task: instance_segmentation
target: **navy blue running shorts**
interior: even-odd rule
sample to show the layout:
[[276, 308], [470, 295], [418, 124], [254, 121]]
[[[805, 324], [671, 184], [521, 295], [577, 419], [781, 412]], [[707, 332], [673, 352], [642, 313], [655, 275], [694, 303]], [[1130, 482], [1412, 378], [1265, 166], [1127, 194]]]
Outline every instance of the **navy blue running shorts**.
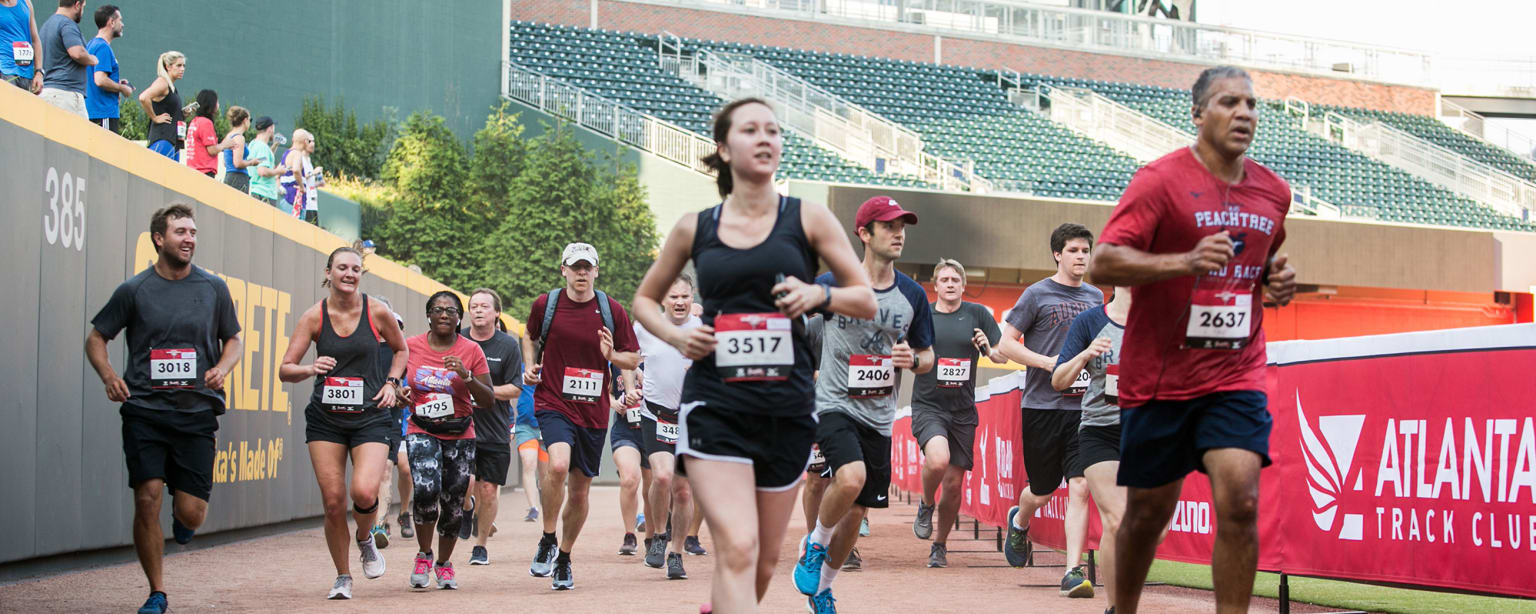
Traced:
[[1202, 458], [1206, 451], [1219, 448], [1236, 448], [1252, 451], [1261, 457], [1263, 467], [1272, 463], [1268, 453], [1272, 420], [1267, 408], [1267, 397], [1264, 392], [1245, 390], [1214, 393], [1192, 399], [1175, 401], [1155, 400], [1136, 408], [1122, 409], [1121, 455], [1117, 481], [1119, 485], [1140, 488], [1161, 487], [1183, 478], [1193, 471], [1206, 472]]

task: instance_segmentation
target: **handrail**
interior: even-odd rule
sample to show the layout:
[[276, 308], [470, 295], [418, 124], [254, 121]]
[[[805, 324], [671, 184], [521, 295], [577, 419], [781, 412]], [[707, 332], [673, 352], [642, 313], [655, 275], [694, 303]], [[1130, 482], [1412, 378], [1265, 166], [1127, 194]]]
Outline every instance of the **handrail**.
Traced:
[[780, 106], [784, 124], [811, 137], [853, 162], [877, 172], [893, 172], [911, 175], [946, 189], [989, 192], [993, 189], [988, 181], [976, 175], [970, 162], [954, 162], [926, 153], [919, 134], [801, 78], [750, 56], [700, 49], [688, 59], [674, 63], [667, 57], [661, 57], [662, 68], [676, 74], [704, 89], [728, 99], [752, 95], [759, 95]]
[[1536, 209], [1536, 184], [1444, 147], [1423, 140], [1409, 133], [1376, 121], [1361, 121], [1333, 112], [1324, 114], [1324, 136], [1347, 147], [1486, 205], [1506, 215], [1528, 221], [1531, 209]]
[[957, 32], [1015, 43], [1130, 55], [1162, 60], [1237, 65], [1308, 73], [1332, 77], [1353, 77], [1388, 82], [1431, 86], [1435, 77], [1430, 54], [1382, 46], [1298, 36], [1085, 9], [1041, 5], [1011, 0], [622, 0], [634, 3], [675, 6], [742, 14], [764, 15], [903, 30]]
[[673, 124], [508, 61], [503, 63], [506, 75], [506, 88], [502, 95], [556, 116], [569, 120], [591, 130], [701, 173], [709, 173], [701, 160], [716, 149], [716, 145], [702, 136]]
[[1501, 125], [1490, 125], [1482, 115], [1441, 97], [1441, 111], [1438, 117], [1442, 122], [1467, 135], [1508, 151], [1524, 162], [1536, 165], [1536, 139]]

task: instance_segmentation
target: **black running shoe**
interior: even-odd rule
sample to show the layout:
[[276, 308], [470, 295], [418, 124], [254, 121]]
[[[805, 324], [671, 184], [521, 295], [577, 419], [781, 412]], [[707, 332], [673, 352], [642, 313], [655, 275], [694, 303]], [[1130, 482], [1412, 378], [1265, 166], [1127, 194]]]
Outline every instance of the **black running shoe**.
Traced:
[[572, 590], [574, 586], [573, 576], [571, 564], [568, 560], [563, 562], [556, 561], [553, 574], [552, 590]]
[[638, 545], [636, 537], [634, 533], [626, 533], [618, 553], [624, 556], [633, 556], [638, 550]]
[[476, 511], [477, 506], [475, 497], [470, 495], [469, 499], [470, 505], [469, 509], [464, 512], [461, 524], [458, 533], [458, 539], [467, 541], [472, 538], [476, 523]]
[[666, 554], [666, 573], [669, 580], [687, 579], [687, 575], [683, 563], [683, 556], [679, 553], [674, 552]]
[[858, 571], [862, 570], [862, 560], [856, 547], [850, 551], [850, 552], [841, 569], [841, 571]]
[[649, 567], [654, 568], [661, 568], [667, 559], [666, 552], [668, 541], [666, 537], [664, 535], [653, 538], [647, 538], [647, 547], [644, 559], [644, 564]]
[[176, 543], [183, 545], [189, 544], [193, 539], [196, 531], [182, 524], [180, 520], [173, 514], [172, 517], [173, 521], [172, 526], [173, 537]]

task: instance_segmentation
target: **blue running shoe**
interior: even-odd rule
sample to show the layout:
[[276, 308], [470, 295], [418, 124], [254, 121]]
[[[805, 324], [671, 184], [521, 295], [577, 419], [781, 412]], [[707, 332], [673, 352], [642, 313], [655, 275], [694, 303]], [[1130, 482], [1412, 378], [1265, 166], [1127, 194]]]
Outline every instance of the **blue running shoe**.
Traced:
[[815, 595], [820, 582], [821, 570], [827, 554], [826, 545], [810, 542], [810, 537], [806, 536], [802, 544], [804, 551], [796, 565], [793, 574], [794, 585], [803, 594], [809, 596]]
[[193, 539], [195, 534], [195, 530], [186, 527], [172, 514], [173, 521], [172, 525], [173, 537], [176, 543], [183, 545], [189, 544]]
[[832, 595], [831, 589], [828, 588], [821, 591], [817, 594], [808, 598], [808, 611], [812, 614], [836, 614], [835, 600]]
[[138, 610], [138, 614], [164, 614], [168, 608], [168, 602], [166, 594], [162, 592], [156, 591], [151, 593], [144, 605]]
[[1020, 512], [1019, 506], [1013, 506], [1006, 515], [1008, 530], [1007, 539], [1004, 545], [1004, 554], [1009, 565], [1016, 568], [1023, 567], [1029, 562], [1032, 551], [1032, 544], [1028, 537], [1028, 530], [1015, 528], [1014, 519]]

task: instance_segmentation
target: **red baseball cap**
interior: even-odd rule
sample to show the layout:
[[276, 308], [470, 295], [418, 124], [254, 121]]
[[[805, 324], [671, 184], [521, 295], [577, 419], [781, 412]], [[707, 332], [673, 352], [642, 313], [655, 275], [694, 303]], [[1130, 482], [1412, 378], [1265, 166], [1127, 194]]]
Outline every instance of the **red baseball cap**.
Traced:
[[869, 199], [860, 206], [856, 215], [856, 227], [863, 227], [871, 222], [901, 219], [907, 224], [914, 225], [918, 223], [917, 214], [903, 209], [897, 201], [887, 196], [877, 196]]

